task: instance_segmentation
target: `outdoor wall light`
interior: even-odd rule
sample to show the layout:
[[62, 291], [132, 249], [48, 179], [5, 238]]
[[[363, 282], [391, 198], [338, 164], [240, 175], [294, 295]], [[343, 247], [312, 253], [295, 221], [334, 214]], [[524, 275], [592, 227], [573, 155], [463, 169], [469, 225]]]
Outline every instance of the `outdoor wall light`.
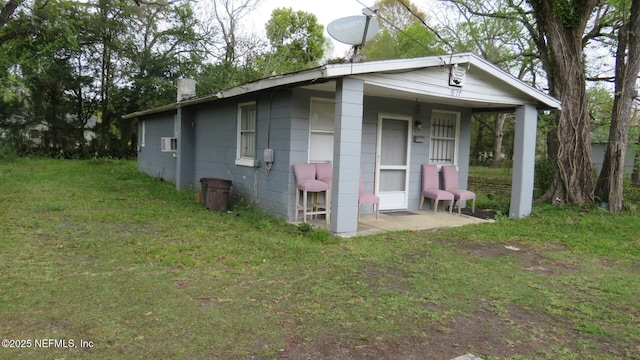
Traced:
[[415, 128], [415, 132], [420, 132], [422, 129], [422, 123], [419, 121], [415, 121], [414, 124]]

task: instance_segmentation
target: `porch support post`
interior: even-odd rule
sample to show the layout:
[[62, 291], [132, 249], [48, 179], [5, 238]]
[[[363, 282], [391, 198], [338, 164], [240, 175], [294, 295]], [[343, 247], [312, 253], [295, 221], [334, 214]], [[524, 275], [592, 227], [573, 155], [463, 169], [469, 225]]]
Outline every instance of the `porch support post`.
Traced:
[[356, 235], [358, 224], [358, 205], [361, 147], [364, 87], [364, 81], [350, 78], [337, 79], [335, 99], [335, 125], [333, 167], [332, 196], [330, 222], [330, 228], [333, 233], [342, 236], [349, 236]]
[[535, 106], [531, 104], [526, 104], [516, 109], [514, 145], [513, 168], [511, 198], [509, 217], [514, 218], [521, 218], [531, 215], [533, 196], [535, 155], [537, 122], [538, 114]]

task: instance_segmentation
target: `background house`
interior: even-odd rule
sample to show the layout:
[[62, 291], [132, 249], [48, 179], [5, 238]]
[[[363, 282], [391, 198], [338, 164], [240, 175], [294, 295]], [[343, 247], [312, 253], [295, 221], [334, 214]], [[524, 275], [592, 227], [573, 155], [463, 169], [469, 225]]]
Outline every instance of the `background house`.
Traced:
[[[605, 143], [591, 143], [592, 158], [592, 162], [595, 176], [599, 175], [601, 171], [607, 144]], [[624, 171], [624, 176], [628, 178], [631, 177], [635, 163], [635, 159], [637, 151], [634, 145], [632, 143], [628, 148], [625, 156]]]
[[[472, 53], [445, 56], [351, 64], [336, 64], [265, 79], [201, 97], [179, 96], [176, 103], [126, 115], [125, 118], [138, 118], [139, 147], [138, 166], [140, 171], [173, 182], [180, 189], [196, 189], [201, 177], [216, 177], [232, 180], [232, 189], [266, 210], [290, 220], [295, 218], [295, 182], [292, 165], [301, 162], [331, 161], [334, 169], [332, 200], [331, 231], [348, 236], [356, 232], [359, 174], [363, 174], [365, 189], [380, 196], [382, 210], [414, 210], [418, 208], [421, 192], [421, 163], [458, 165], [461, 185], [466, 187], [469, 161], [470, 121], [472, 112], [512, 110], [516, 112], [516, 145], [514, 159], [513, 189], [510, 215], [516, 217], [527, 216], [531, 210], [537, 115], [537, 109], [558, 109], [560, 105], [558, 101], [532, 88]], [[193, 82], [180, 83], [191, 96]]]
[[[52, 143], [51, 138], [55, 137], [52, 127], [49, 124], [41, 122], [35, 122], [27, 117], [14, 115], [7, 120], [4, 127], [0, 125], [0, 138], [8, 137], [8, 132], [12, 129], [17, 132], [17, 136], [24, 138], [28, 143], [28, 147], [33, 148], [48, 148], [52, 147]], [[87, 120], [82, 129], [82, 137], [85, 143], [89, 143], [96, 138], [95, 128], [97, 124], [97, 118], [91, 115]], [[76, 115], [67, 114], [65, 117], [66, 122], [62, 123], [63, 126], [56, 129], [58, 132], [67, 136], [71, 133], [77, 132], [81, 129], [76, 126], [78, 122]], [[76, 141], [71, 146], [75, 148], [80, 146], [79, 142], [80, 136], [71, 137]]]

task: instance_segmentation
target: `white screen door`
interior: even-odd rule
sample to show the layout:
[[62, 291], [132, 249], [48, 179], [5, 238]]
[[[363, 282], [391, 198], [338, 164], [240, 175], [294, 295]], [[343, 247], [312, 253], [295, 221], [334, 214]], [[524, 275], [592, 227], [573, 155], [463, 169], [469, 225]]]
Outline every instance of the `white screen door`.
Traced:
[[408, 190], [409, 172], [411, 117], [407, 117], [394, 115], [384, 115], [380, 114], [378, 120], [378, 136], [376, 150], [376, 193], [380, 198], [380, 210], [404, 209], [408, 209]]

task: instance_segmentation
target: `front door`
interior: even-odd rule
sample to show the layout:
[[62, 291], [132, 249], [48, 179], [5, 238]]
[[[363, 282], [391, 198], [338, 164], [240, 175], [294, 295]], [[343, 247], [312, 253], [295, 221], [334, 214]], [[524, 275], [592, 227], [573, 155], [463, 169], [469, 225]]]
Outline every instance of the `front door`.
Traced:
[[376, 171], [375, 192], [380, 198], [380, 210], [407, 209], [408, 205], [409, 164], [410, 154], [411, 117], [405, 116], [380, 114], [378, 118], [378, 124], [376, 154]]

